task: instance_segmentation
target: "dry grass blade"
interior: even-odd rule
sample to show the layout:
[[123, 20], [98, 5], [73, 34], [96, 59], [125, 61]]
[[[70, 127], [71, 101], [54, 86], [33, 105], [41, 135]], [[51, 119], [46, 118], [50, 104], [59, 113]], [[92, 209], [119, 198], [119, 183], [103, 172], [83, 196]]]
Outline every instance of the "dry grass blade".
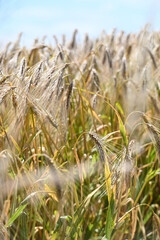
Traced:
[[160, 239], [160, 219], [157, 214], [153, 213], [153, 216], [154, 222], [157, 232], [158, 239]]

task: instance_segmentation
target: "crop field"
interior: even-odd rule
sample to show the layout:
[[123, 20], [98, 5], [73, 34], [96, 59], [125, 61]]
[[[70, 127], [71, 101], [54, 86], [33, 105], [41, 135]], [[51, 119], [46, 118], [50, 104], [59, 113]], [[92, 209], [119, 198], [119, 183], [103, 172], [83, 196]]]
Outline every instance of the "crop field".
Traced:
[[72, 38], [68, 41], [64, 35], [59, 41], [54, 35], [53, 44], [46, 44], [46, 39], [36, 39], [31, 47], [21, 46], [21, 33], [16, 42], [8, 43], [0, 52], [0, 196], [0, 240], [89, 240], [156, 240], [160, 239], [160, 111], [160, 33], [146, 27], [139, 32], [127, 34], [122, 31], [118, 32], [114, 29], [110, 35], [104, 32], [96, 39], [91, 39], [87, 34], [82, 42], [77, 41], [77, 30], [74, 31]]

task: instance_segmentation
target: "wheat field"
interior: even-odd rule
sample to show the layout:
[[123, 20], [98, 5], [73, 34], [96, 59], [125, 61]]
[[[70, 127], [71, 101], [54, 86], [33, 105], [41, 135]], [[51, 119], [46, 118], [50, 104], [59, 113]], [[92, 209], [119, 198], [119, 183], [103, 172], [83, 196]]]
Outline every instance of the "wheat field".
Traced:
[[21, 45], [21, 33], [18, 37], [17, 41], [8, 43], [0, 53], [0, 197], [0, 239], [10, 239], [75, 240], [99, 239], [108, 240], [155, 240], [160, 238], [160, 139], [159, 135], [160, 117], [160, 33], [145, 27], [138, 33], [117, 32], [115, 28], [110, 35], [104, 32], [96, 39], [92, 39], [86, 34], [83, 42], [77, 41], [77, 30], [74, 31], [72, 39], [68, 42], [64, 34], [61, 41], [53, 35], [53, 44], [45, 44], [46, 39], [35, 39], [31, 48]]

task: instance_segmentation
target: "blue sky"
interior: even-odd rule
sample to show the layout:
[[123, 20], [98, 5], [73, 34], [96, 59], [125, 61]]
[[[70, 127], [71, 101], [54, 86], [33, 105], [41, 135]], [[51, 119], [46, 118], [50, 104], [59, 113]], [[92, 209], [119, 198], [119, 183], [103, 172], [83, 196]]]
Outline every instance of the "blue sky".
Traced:
[[76, 27], [79, 31], [79, 39], [83, 39], [84, 34], [88, 32], [91, 37], [96, 37], [104, 30], [108, 33], [115, 27], [119, 30], [123, 30], [127, 32], [133, 31], [136, 32], [143, 28], [145, 24], [149, 22], [152, 24], [152, 28], [156, 30], [160, 30], [160, 5], [160, 0], [0, 0], [0, 16], [1, 28], [0, 43], [5, 44], [6, 42], [15, 40], [19, 32], [23, 32], [22, 44], [30, 45], [36, 37], [42, 38], [46, 34], [48, 41], [52, 42], [53, 40], [52, 36], [55, 34], [60, 38], [63, 33], [66, 34], [68, 39], [70, 38], [72, 33]]

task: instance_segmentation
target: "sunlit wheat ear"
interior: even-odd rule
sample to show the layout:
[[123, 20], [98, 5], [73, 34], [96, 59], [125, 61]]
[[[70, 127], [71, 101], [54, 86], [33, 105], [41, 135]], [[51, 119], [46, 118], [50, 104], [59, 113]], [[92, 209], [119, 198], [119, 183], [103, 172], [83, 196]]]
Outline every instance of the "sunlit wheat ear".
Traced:
[[64, 54], [61, 44], [57, 44], [59, 45], [57, 46], [59, 50], [59, 55], [62, 61], [64, 60]]
[[101, 162], [105, 162], [105, 155], [102, 144], [100, 140], [96, 134], [91, 132], [89, 132], [89, 135], [93, 141], [94, 141], [99, 152], [99, 154]]
[[57, 38], [56, 35], [53, 35], [53, 37], [55, 41], [56, 45], [58, 45], [58, 43], [59, 43]]
[[113, 47], [115, 38], [116, 30], [116, 28], [113, 28], [110, 38], [110, 43], [109, 44], [110, 48]]
[[33, 80], [33, 76], [32, 76], [30, 77], [29, 77], [27, 82], [25, 90], [26, 92], [26, 94], [28, 94], [31, 88], [31, 87]]
[[131, 36], [130, 32], [128, 35], [127, 33], [125, 44], [126, 49], [128, 47]]
[[90, 40], [89, 51], [90, 53], [93, 49], [94, 45], [93, 41]]
[[73, 87], [73, 82], [71, 82], [68, 87], [67, 94], [66, 98], [67, 96], [66, 104], [66, 108], [68, 112], [68, 110], [70, 105], [70, 101], [72, 93]]
[[[97, 71], [93, 68], [91, 72], [91, 79], [93, 79], [94, 86], [96, 87], [96, 91], [99, 91], [100, 89], [100, 82]], [[94, 92], [94, 89], [93, 90]]]
[[43, 69], [43, 61], [41, 61], [38, 66], [35, 72], [34, 77], [34, 82], [32, 81], [35, 86], [37, 85], [40, 79], [41, 73]]
[[23, 81], [25, 76], [26, 66], [26, 61], [24, 57], [21, 61], [20, 66], [20, 67], [18, 75], [22, 80]]
[[158, 59], [160, 56], [160, 46], [158, 44], [155, 48], [155, 54]]
[[22, 37], [22, 33], [19, 33], [18, 37], [13, 46], [10, 52], [10, 57], [14, 57], [13, 56], [16, 52], [19, 47], [21, 38]]
[[51, 68], [49, 72], [49, 74], [53, 74], [55, 70], [58, 59], [60, 55], [60, 51], [58, 51], [58, 52], [55, 56], [52, 62], [51, 63]]
[[155, 97], [150, 94], [149, 95], [149, 96], [151, 100], [156, 113], [159, 114], [160, 112], [160, 110], [159, 103]]
[[157, 149], [159, 157], [160, 159], [160, 139], [159, 132], [156, 128], [156, 127], [153, 126], [149, 121], [145, 115], [143, 113], [142, 117], [147, 126], [147, 127], [149, 131], [153, 136], [157, 146]]
[[[107, 56], [107, 52], [105, 50], [103, 54], [102, 64], [104, 65], [106, 62]], [[102, 44], [100, 49], [99, 47], [99, 52], [101, 48], [102, 50]]]
[[90, 67], [87, 72], [85, 80], [86, 83], [89, 82], [89, 81], [91, 77], [92, 67]]
[[143, 80], [142, 85], [142, 90], [144, 90], [145, 91], [147, 87], [148, 78], [147, 75], [147, 67], [146, 65], [143, 69], [142, 74], [143, 75], [141, 75]]
[[0, 186], [3, 180], [4, 182], [4, 178], [2, 181], [2, 179], [6, 174], [8, 170], [8, 166], [11, 160], [11, 156], [8, 152], [4, 150], [5, 151], [0, 152]]
[[92, 57], [91, 68], [94, 68], [96, 71], [98, 68], [97, 58], [95, 54], [93, 54]]
[[123, 57], [122, 66], [122, 75], [123, 79], [126, 79], [127, 73], [126, 75], [127, 69], [126, 59], [124, 58]]
[[84, 43], [84, 52], [88, 52], [89, 46], [89, 38], [88, 34], [85, 34]]
[[13, 87], [3, 84], [5, 85], [0, 86], [0, 103], [1, 105], [4, 100], [6, 96], [7, 98], [7, 96], [11, 91], [15, 89], [15, 87]]
[[12, 93], [12, 103], [15, 110], [16, 111], [18, 103], [17, 101], [17, 97], [15, 92], [13, 90]]
[[[85, 75], [86, 69], [87, 71], [88, 64], [87, 60], [85, 60], [81, 65], [82, 76], [84, 73]], [[78, 72], [79, 76], [81, 76], [80, 72]]]
[[76, 36], [78, 32], [78, 31], [76, 28], [75, 31], [73, 33], [72, 40], [69, 46], [70, 50], [71, 49], [75, 48], [76, 44]]
[[8, 42], [6, 45], [5, 49], [4, 50], [4, 55], [3, 55], [5, 59], [7, 57], [8, 51], [12, 43], [13, 42]]
[[121, 31], [119, 35], [117, 41], [118, 39], [118, 41], [119, 46], [122, 42], [123, 37], [124, 35], [124, 31]]
[[106, 50], [106, 53], [109, 67], [109, 69], [112, 69], [113, 68], [111, 56], [109, 49], [106, 48], [105, 52]]
[[21, 58], [22, 55], [23, 57], [23, 53], [22, 50], [18, 50], [16, 54], [15, 55], [15, 60], [16, 58], [15, 62], [14, 66], [15, 64], [15, 69], [17, 69], [19, 65], [19, 62]]
[[149, 55], [151, 58], [154, 68], [155, 69], [157, 69], [157, 64], [152, 52], [151, 51], [149, 48], [145, 47], [146, 51], [150, 54]]
[[65, 89], [63, 88], [65, 87], [61, 87], [58, 94], [58, 98], [57, 98], [59, 102], [61, 100]]
[[39, 41], [39, 39], [37, 38], [35, 38], [33, 44], [34, 48], [35, 47], [38, 45]]
[[127, 150], [125, 159], [124, 164], [124, 171], [123, 169], [125, 176], [126, 185], [128, 188], [130, 184], [131, 174], [133, 172], [134, 168], [133, 159], [132, 161], [132, 156], [133, 146], [135, 142], [134, 140], [131, 140], [129, 143]]
[[46, 90], [50, 85], [53, 79], [56, 68], [57, 61], [59, 57], [59, 53], [60, 55], [59, 51], [54, 58], [51, 64], [51, 66], [49, 70], [47, 71], [46, 76], [43, 76], [44, 79], [45, 77], [46, 83], [45, 82], [44, 87], [43, 92], [47, 91]]
[[84, 43], [87, 44], [88, 44], [89, 38], [89, 36], [87, 32], [85, 35]]
[[[95, 110], [97, 103], [97, 94], [95, 94], [92, 99], [92, 106], [93, 110]], [[97, 93], [99, 93], [98, 91]]]
[[58, 127], [58, 125], [55, 118], [46, 110], [48, 109], [45, 109], [39, 104], [35, 101], [35, 102], [33, 101], [28, 103], [30, 104], [28, 105], [30, 105], [32, 110], [36, 117], [38, 117], [41, 121], [45, 121], [47, 120], [53, 127], [57, 129]]
[[126, 53], [126, 57], [128, 61], [130, 57], [133, 49], [133, 46], [131, 45], [130, 44], [127, 48]]
[[65, 64], [63, 68], [62, 68], [58, 78], [57, 80], [57, 84], [56, 89], [57, 87], [56, 93], [57, 97], [59, 94], [59, 90], [60, 92], [61, 87], [64, 87], [62, 85], [64, 80], [63, 77], [64, 72], [65, 70], [68, 66], [68, 64]]
[[54, 118], [50, 115], [48, 115], [47, 113], [46, 118], [53, 127], [57, 129], [58, 127], [58, 125]]

